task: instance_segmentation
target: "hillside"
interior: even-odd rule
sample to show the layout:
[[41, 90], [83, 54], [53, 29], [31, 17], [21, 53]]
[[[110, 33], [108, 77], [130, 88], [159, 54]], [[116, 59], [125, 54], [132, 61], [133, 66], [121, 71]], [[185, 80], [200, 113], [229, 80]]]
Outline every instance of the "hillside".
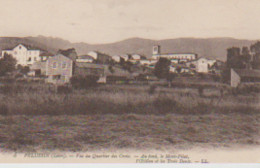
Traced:
[[60, 49], [65, 49], [75, 47], [79, 55], [85, 54], [89, 51], [94, 50], [100, 51], [106, 53], [110, 55], [130, 53], [136, 53], [145, 55], [150, 58], [151, 54], [153, 45], [161, 45], [162, 53], [179, 52], [192, 52], [196, 53], [201, 57], [213, 58], [222, 60], [226, 60], [226, 49], [233, 46], [237, 46], [240, 47], [245, 46], [249, 46], [256, 41], [250, 40], [242, 40], [230, 38], [209, 38], [205, 39], [199, 38], [184, 38], [161, 40], [153, 40], [138, 38], [133, 38], [113, 43], [105, 44], [74, 43], [58, 38], [47, 37], [41, 36], [35, 37], [26, 37], [22, 38], [12, 37], [0, 37], [0, 50], [12, 47], [19, 43], [22, 43], [55, 53]]

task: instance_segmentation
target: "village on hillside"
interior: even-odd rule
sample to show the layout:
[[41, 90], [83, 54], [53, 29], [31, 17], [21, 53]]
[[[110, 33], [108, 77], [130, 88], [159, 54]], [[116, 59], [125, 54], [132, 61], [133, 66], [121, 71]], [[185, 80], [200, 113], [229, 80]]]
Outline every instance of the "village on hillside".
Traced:
[[[151, 56], [146, 56], [136, 53], [132, 54], [112, 55], [112, 56], [99, 51], [90, 51], [83, 55], [78, 55], [76, 50], [73, 48], [63, 50], [61, 49], [56, 53], [52, 53], [48, 51], [44, 51], [24, 44], [18, 44], [12, 48], [2, 50], [2, 58], [9, 55], [16, 59], [16, 66], [18, 70], [15, 74], [21, 78], [25, 78], [41, 80], [45, 81], [47, 83], [52, 83], [57, 85], [61, 85], [70, 83], [72, 77], [79, 76], [86, 79], [89, 76], [95, 76], [98, 83], [133, 83], [154, 81], [158, 81], [162, 79], [167, 79], [171, 76], [171, 83], [173, 78], [180, 77], [185, 77], [196, 78], [196, 76], [206, 76], [216, 82], [223, 82], [223, 73], [227, 68], [227, 64], [230, 65], [240, 57], [238, 56], [232, 56], [232, 54], [227, 56], [227, 62], [200, 57], [197, 53], [192, 53], [188, 52], [184, 53], [162, 53], [163, 46], [157, 45], [151, 46]], [[253, 56], [247, 59], [242, 58], [242, 64], [246, 66], [242, 69], [237, 69], [236, 66], [232, 67], [229, 67], [227, 74], [230, 74], [228, 84], [236, 88], [240, 82], [260, 82], [260, 70], [253, 70], [251, 63], [257, 61], [258, 54], [253, 54]], [[168, 60], [168, 62], [160, 64], [163, 59]], [[232, 47], [229, 52], [233, 52]], [[166, 72], [169, 76], [164, 76]], [[234, 53], [238, 55], [240, 53]]]
[[122, 163], [119, 167], [127, 163], [146, 163], [160, 165], [190, 167], [185, 165], [192, 162], [191, 166], [210, 165], [204, 163], [260, 163], [260, 26], [257, 21], [260, 15], [260, 0], [97, 0], [0, 0], [0, 84], [0, 168], [3, 163], [54, 163], [58, 167], [56, 163], [80, 163], [78, 167], [83, 167], [85, 163]]
[[[144, 55], [139, 53], [111, 55], [107, 54], [102, 51], [92, 51], [78, 55], [75, 48], [60, 49], [55, 52], [41, 49], [25, 43], [17, 43], [10, 47], [3, 49], [0, 61], [0, 152], [13, 151], [18, 153], [34, 151], [90, 152], [95, 151], [149, 150], [166, 151], [203, 146], [210, 148], [224, 147], [228, 149], [237, 145], [259, 145], [259, 112], [260, 72], [259, 68], [260, 54], [260, 41], [248, 47], [231, 47], [227, 49], [226, 61], [215, 60], [200, 56], [200, 53], [193, 53], [189, 51], [182, 53], [177, 52], [163, 53], [163, 46], [157, 45], [151, 46], [151, 55]], [[137, 162], [147, 162], [141, 159]]]

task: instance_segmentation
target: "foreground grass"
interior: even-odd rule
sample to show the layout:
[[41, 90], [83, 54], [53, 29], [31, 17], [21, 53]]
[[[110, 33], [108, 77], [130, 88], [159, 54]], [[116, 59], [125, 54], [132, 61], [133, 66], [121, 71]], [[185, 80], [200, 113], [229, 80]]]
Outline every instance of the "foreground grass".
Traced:
[[56, 94], [51, 86], [36, 85], [9, 92], [0, 93], [0, 149], [10, 151], [29, 151], [48, 150], [81, 151], [111, 149], [129, 148], [134, 149], [152, 149], [163, 150], [171, 148], [183, 148], [196, 145], [229, 146], [236, 144], [244, 144], [259, 145], [260, 113], [259, 94], [249, 93], [234, 96], [226, 93], [222, 97], [218, 90], [213, 88], [204, 90], [203, 96], [199, 96], [197, 89], [181, 88], [170, 88], [158, 87], [154, 93], [150, 93], [149, 86], [103, 86], [89, 90], [75, 90], [71, 93], [67, 94]]
[[180, 115], [172, 114], [159, 116], [155, 115], [126, 114], [122, 115], [107, 114], [105, 115], [84, 115], [38, 116], [0, 116], [0, 148], [5, 151], [36, 151], [43, 150], [82, 151], [86, 151], [110, 149], [149, 149], [164, 150], [172, 148], [184, 148], [199, 145], [224, 146], [231, 146], [235, 144], [242, 144], [259, 145], [259, 115], [239, 115], [241, 114], [217, 115], [213, 114], [207, 115]]
[[89, 90], [75, 90], [71, 93], [67, 94], [58, 94], [51, 90], [52, 87], [47, 88], [40, 85], [30, 89], [23, 89], [23, 90], [8, 94], [0, 94], [0, 114], [5, 115], [23, 114], [26, 115], [56, 115], [101, 114], [127, 114], [131, 113], [140, 114], [156, 114], [160, 115], [165, 114], [192, 114], [231, 113], [247, 113], [249, 114], [258, 113], [260, 108], [259, 102], [259, 94], [239, 95], [233, 96], [229, 94], [220, 97], [218, 89], [205, 89], [203, 96], [199, 96], [197, 89], [191, 89], [157, 88], [154, 94], [149, 94], [149, 86], [104, 86]]

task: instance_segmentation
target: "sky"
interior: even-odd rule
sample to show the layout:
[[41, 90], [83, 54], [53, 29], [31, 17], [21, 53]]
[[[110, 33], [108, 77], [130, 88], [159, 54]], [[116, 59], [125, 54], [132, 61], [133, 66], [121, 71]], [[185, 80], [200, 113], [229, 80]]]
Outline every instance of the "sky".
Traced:
[[0, 0], [0, 36], [15, 36], [19, 37], [30, 36], [37, 36], [39, 35], [57, 37], [74, 42], [86, 42], [92, 44], [109, 43], [135, 37], [158, 40], [186, 37], [202, 38], [217, 37], [231, 37], [241, 39], [260, 39], [260, 0]]

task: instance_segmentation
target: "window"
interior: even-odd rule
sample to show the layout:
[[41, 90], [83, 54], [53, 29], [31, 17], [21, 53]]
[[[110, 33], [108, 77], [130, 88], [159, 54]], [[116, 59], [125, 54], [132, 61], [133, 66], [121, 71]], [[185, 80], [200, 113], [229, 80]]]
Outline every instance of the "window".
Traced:
[[63, 62], [62, 64], [62, 68], [65, 69], [66, 67], [66, 62]]
[[31, 61], [31, 57], [29, 57], [28, 60], [29, 63]]
[[53, 68], [56, 68], [57, 67], [57, 63], [55, 61], [53, 64]]
[[19, 46], [19, 49], [21, 49], [21, 46]]

